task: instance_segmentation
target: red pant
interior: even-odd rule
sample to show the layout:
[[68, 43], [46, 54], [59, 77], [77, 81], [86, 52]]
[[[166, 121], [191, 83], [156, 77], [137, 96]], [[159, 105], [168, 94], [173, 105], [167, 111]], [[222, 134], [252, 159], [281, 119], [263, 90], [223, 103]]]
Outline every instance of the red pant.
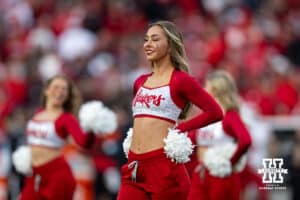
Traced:
[[134, 199], [143, 200], [186, 200], [187, 198], [190, 182], [189, 177], [185, 168], [184, 164], [177, 164], [168, 159], [165, 154], [163, 149], [159, 149], [157, 150], [141, 154], [136, 154], [132, 152], [129, 152], [129, 158], [127, 163], [121, 167], [121, 172], [122, 176], [121, 181], [121, 185], [118, 196], [117, 200], [130, 200]]
[[33, 176], [27, 177], [25, 181], [25, 185], [22, 191], [20, 200], [72, 200], [76, 184], [70, 168], [69, 166], [63, 157], [60, 157], [53, 160], [48, 163], [38, 167], [33, 167]]
[[268, 190], [260, 189], [258, 188], [267, 186], [262, 182], [262, 177], [253, 169], [248, 165], [247, 164], [245, 168], [241, 173], [241, 188], [242, 192], [246, 192], [245, 191], [250, 184], [255, 184], [258, 189], [256, 197], [257, 200], [267, 200], [268, 198]]
[[218, 200], [222, 199], [231, 200], [239, 200], [240, 194], [240, 178], [239, 174], [234, 173], [228, 177], [223, 178], [215, 177], [209, 174], [208, 170], [203, 167], [204, 166], [198, 166], [193, 174], [190, 191], [188, 196], [188, 200]]

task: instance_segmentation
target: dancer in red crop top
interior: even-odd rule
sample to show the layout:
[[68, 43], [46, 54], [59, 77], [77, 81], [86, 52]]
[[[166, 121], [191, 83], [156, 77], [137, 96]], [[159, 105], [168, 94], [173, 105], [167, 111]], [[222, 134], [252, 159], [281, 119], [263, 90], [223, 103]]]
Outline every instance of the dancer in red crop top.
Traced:
[[83, 147], [88, 147], [92, 144], [94, 135], [91, 133], [83, 133], [77, 120], [72, 113], [75, 113], [79, 104], [79, 94], [74, 85], [70, 80], [63, 76], [55, 76], [47, 82], [42, 93], [42, 109], [34, 115], [28, 123], [26, 131], [27, 138], [27, 142], [30, 147], [31, 153], [32, 169], [32, 173], [26, 177], [25, 185], [20, 196], [20, 200], [37, 200], [41, 199], [54, 200], [72, 200], [75, 187], [75, 181], [68, 165], [61, 154], [61, 149], [69, 135], [71, 135], [77, 144]]
[[[188, 70], [182, 36], [173, 23], [165, 21], [159, 21], [155, 23], [150, 24], [144, 39], [144, 49], [147, 60], [151, 62], [152, 73], [140, 76], [136, 81], [134, 85], [134, 97], [132, 105], [134, 120], [132, 139], [128, 156], [128, 163], [121, 167], [122, 176], [121, 185], [118, 196], [118, 200], [129, 200], [133, 199], [146, 200], [164, 200], [168, 199], [177, 200], [184, 200], [187, 198], [190, 182], [187, 172], [183, 163], [177, 163], [166, 157], [164, 150], [164, 140], [168, 134], [168, 129], [177, 129], [177, 132], [183, 132], [202, 127], [222, 119], [222, 112], [219, 106], [213, 98], [200, 87], [199, 83], [188, 74]], [[178, 119], [184, 119], [191, 103], [195, 105], [203, 110], [203, 113], [189, 120], [179, 123]]]
[[237, 89], [234, 81], [230, 75], [224, 71], [217, 71], [207, 76], [206, 85], [207, 90], [213, 95], [223, 108], [224, 114], [222, 122], [218, 122], [196, 131], [197, 154], [199, 165], [195, 168], [192, 179], [191, 187], [188, 200], [217, 200], [222, 199], [235, 200], [239, 200], [240, 193], [239, 172], [242, 171], [246, 163], [245, 155], [251, 143], [251, 138], [247, 129], [241, 119], [238, 112], [238, 98]]

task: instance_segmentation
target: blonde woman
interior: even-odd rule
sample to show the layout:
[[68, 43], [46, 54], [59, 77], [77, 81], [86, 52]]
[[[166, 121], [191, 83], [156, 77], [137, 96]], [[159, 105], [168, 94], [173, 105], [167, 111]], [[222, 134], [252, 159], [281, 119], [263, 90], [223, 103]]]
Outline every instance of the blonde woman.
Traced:
[[76, 143], [82, 147], [88, 147], [92, 145], [94, 138], [94, 134], [90, 133], [84, 133], [81, 128], [79, 123], [74, 115], [76, 112], [80, 102], [79, 94], [73, 83], [66, 76], [55, 76], [47, 81], [42, 92], [42, 102], [41, 109], [32, 116], [27, 125], [26, 131], [27, 143], [29, 146], [29, 152], [31, 159], [28, 166], [22, 161], [25, 157], [12, 158], [17, 163], [21, 162], [20, 165], [16, 165], [18, 171], [26, 173], [25, 185], [20, 196], [19, 200], [33, 200], [37, 199], [54, 200], [72, 200], [76, 184], [70, 168], [62, 154], [61, 150], [70, 134], [73, 137]]
[[[189, 68], [186, 61], [185, 53], [182, 36], [173, 23], [166, 21], [159, 21], [149, 25], [148, 29], [144, 38], [144, 51], [147, 59], [151, 64], [152, 73], [142, 75], [135, 81], [134, 88], [134, 96], [132, 106], [134, 121], [132, 132], [132, 140], [129, 144], [128, 161], [121, 169], [122, 178], [121, 185], [118, 196], [118, 200], [129, 200], [133, 199], [146, 200], [164, 200], [168, 199], [177, 200], [184, 200], [187, 198], [190, 182], [187, 172], [183, 163], [189, 159], [172, 156], [175, 151], [171, 150], [175, 145], [169, 144], [168, 141], [177, 134], [179, 137], [184, 136], [184, 132], [194, 129], [200, 128], [222, 119], [222, 113], [221, 109], [214, 99], [188, 74]], [[178, 119], [184, 119], [187, 113], [190, 103], [192, 103], [204, 111], [192, 119], [178, 124]], [[186, 145], [178, 146], [179, 151], [186, 148]]]
[[239, 115], [239, 108], [237, 88], [233, 79], [226, 71], [215, 71], [207, 76], [206, 84], [206, 88], [209, 93], [212, 94], [223, 109], [224, 115], [222, 122], [218, 122], [201, 129], [197, 130], [196, 135], [197, 147], [197, 156], [200, 164], [195, 170], [192, 179], [191, 188], [189, 194], [188, 200], [217, 200], [221, 199], [234, 200], [238, 200], [240, 195], [239, 173], [245, 165], [245, 155], [251, 143], [250, 135]]

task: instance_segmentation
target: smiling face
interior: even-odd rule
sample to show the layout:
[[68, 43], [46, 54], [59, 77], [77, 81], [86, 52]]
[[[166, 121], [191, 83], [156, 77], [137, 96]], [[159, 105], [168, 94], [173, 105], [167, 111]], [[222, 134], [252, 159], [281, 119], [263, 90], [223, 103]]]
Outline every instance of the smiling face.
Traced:
[[62, 78], [56, 78], [54, 79], [53, 79], [45, 90], [45, 93], [44, 93], [47, 100], [47, 104], [49, 104], [55, 107], [62, 107], [63, 105], [66, 101], [68, 97], [69, 93], [69, 89], [68, 82]]
[[156, 25], [151, 27], [150, 27], [147, 32], [144, 39], [144, 50], [147, 60], [151, 62], [156, 62], [165, 58], [169, 55], [168, 50], [169, 49], [168, 40], [163, 30], [160, 26]]

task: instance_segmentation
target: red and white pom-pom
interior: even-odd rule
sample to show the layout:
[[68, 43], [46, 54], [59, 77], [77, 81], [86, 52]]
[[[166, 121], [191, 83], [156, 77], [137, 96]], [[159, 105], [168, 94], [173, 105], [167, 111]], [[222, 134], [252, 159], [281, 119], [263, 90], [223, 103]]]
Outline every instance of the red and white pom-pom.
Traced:
[[187, 137], [187, 133], [182, 133], [177, 129], [169, 129], [167, 137], [163, 139], [165, 144], [164, 149], [167, 156], [169, 158], [177, 163], [185, 163], [189, 161], [190, 160], [189, 156], [191, 155], [193, 151], [193, 147], [194, 147], [190, 139], [190, 138]]
[[123, 144], [123, 150], [125, 154], [125, 155], [128, 159], [128, 155], [132, 140], [133, 131], [131, 127], [127, 132], [127, 135], [125, 139], [124, 140], [122, 146]]
[[101, 101], [92, 101], [82, 104], [79, 111], [79, 118], [80, 124], [84, 131], [88, 132], [92, 131], [96, 134], [107, 134], [111, 133], [115, 131], [117, 127], [117, 119], [116, 114], [109, 109], [109, 108], [105, 107]]
[[226, 143], [228, 144], [220, 145], [208, 148], [204, 155], [204, 164], [208, 169], [211, 175], [219, 177], [225, 177], [231, 174], [233, 172], [231, 171], [239, 172], [243, 170], [245, 166], [246, 162], [246, 155], [242, 156], [238, 162], [232, 167], [231, 165], [231, 161], [230, 160], [236, 150], [237, 146], [236, 144], [232, 143]]
[[15, 167], [16, 171], [24, 175], [28, 175], [32, 173], [31, 156], [31, 151], [29, 146], [19, 146], [17, 150], [13, 152], [12, 157], [12, 162]]

